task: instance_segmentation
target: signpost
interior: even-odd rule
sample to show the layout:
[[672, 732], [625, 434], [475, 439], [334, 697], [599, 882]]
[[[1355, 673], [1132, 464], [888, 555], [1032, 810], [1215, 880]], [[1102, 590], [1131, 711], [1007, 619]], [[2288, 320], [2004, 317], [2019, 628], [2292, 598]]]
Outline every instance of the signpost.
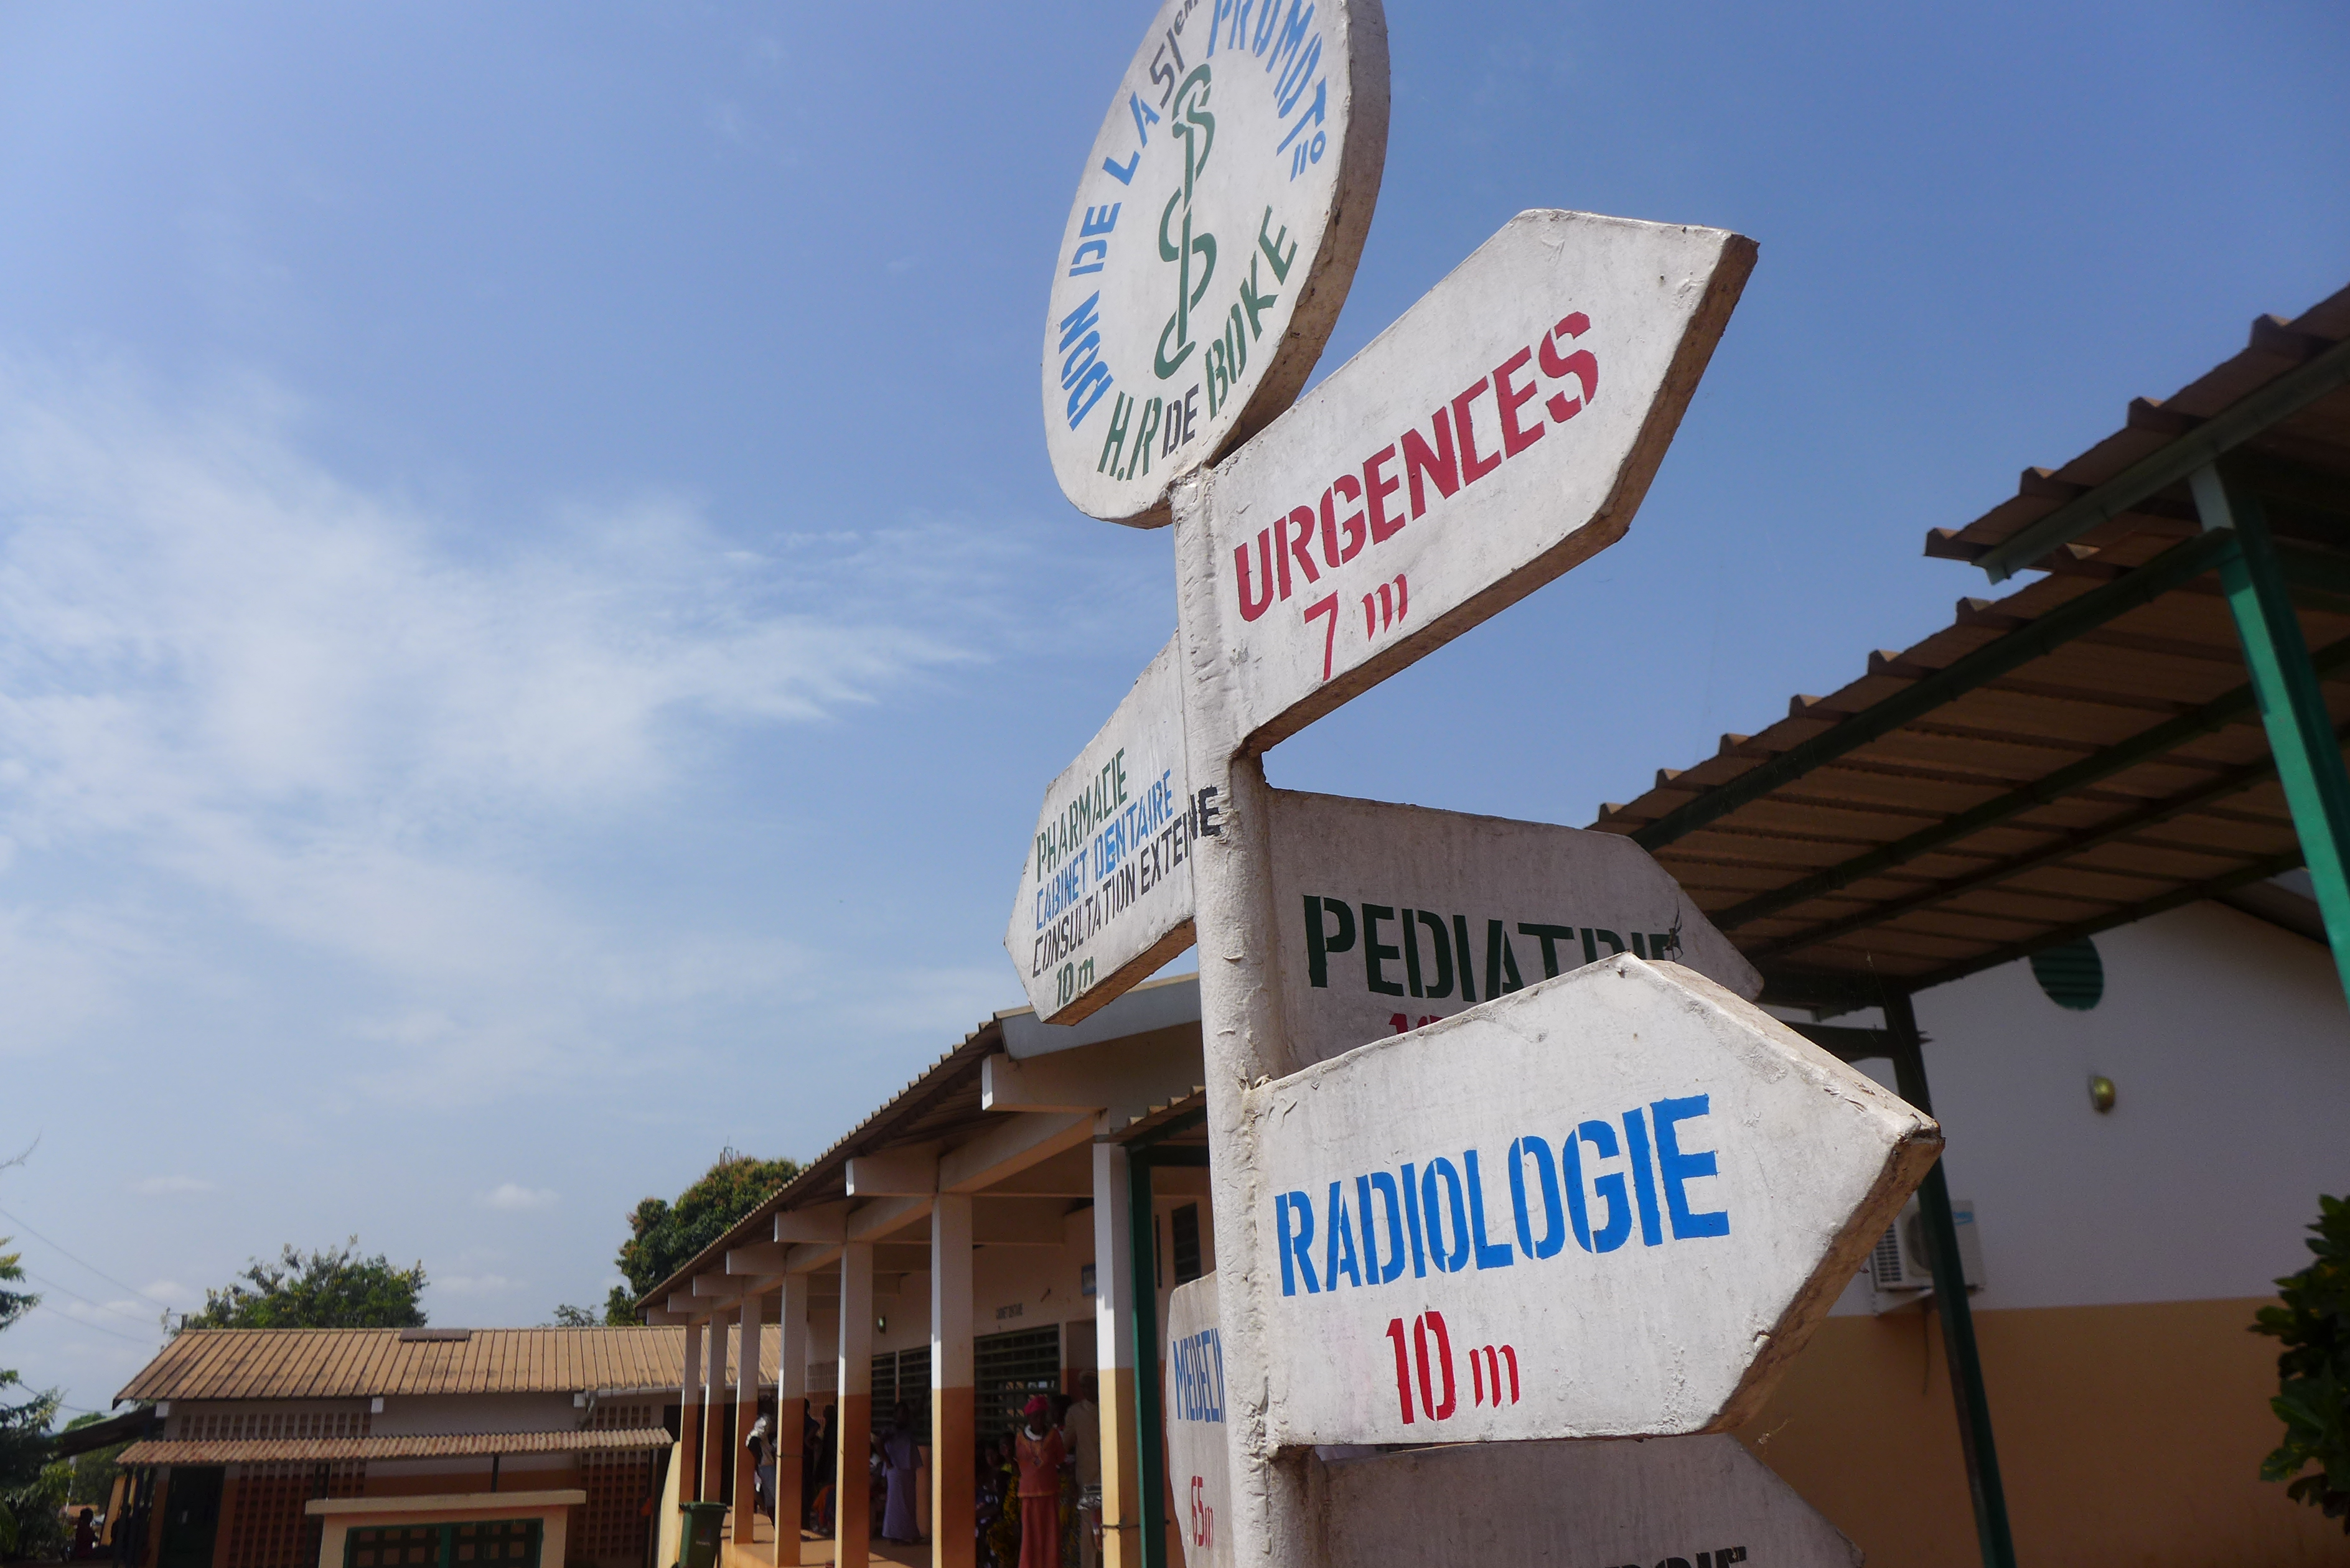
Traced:
[[1745, 1419], [1882, 1235], [1941, 1147], [1933, 1121], [1751, 1004], [1686, 970], [1624, 956], [1560, 976], [1413, 1033], [1378, 1042], [1241, 1096], [1240, 1116], [1260, 1129], [1253, 1177], [1255, 1246], [1252, 1268], [1222, 1271], [1246, 1294], [1266, 1389], [1269, 1447], [1674, 1435], [1722, 1430]]
[[1201, 679], [1212, 669], [1238, 743], [1261, 752], [1622, 537], [1666, 450], [1753, 263], [1753, 243], [1726, 232], [1539, 210], [1513, 219], [1378, 337], [1213, 472], [1191, 547], [1178, 540], [1182, 618]]
[[[1644, 496], [1753, 264], [1753, 244], [1730, 233], [1546, 210], [1523, 213], [1295, 407], [1350, 282], [1378, 190], [1387, 126], [1386, 36], [1377, 0], [1166, 0], [1120, 85], [1087, 163], [1055, 265], [1042, 372], [1047, 448], [1066, 494], [1097, 518], [1176, 528], [1178, 635], [1046, 798], [1006, 940], [1041, 1019], [1079, 1020], [1197, 938], [1218, 1274], [1176, 1292], [1166, 1350], [1178, 1512], [1196, 1563], [1560, 1562], [1849, 1563], [1847, 1544], [1724, 1438], [1629, 1447], [1552, 1439], [1716, 1433], [1755, 1407], [1939, 1149], [1934, 1123], [1751, 1006], [1759, 977], [1643, 850], [1607, 835], [1270, 790], [1263, 750], [1621, 538]], [[1308, 1445], [1514, 1443], [1325, 1463], [1300, 1458]]]
[[1324, 1061], [1379, 1037], [1421, 1026], [1600, 959], [1623, 952], [1679, 963], [1750, 1000], [1760, 992], [1762, 979], [1645, 849], [1619, 835], [1323, 795], [1274, 791], [1273, 888], [1284, 1034], [1299, 1062]]
[[1026, 857], [1004, 943], [1040, 1020], [1076, 1023], [1153, 972], [1192, 943], [1191, 846], [1203, 824], [1212, 832], [1216, 812], [1212, 794], [1203, 802], [1188, 789], [1176, 645], [1171, 640], [1145, 670], [1110, 720], [1048, 788]]
[[1082, 173], [1055, 265], [1041, 361], [1047, 452], [1066, 496], [1089, 515], [1146, 527], [1164, 524], [1170, 479], [1214, 460], [1285, 408], [1305, 381], [1343, 304], [1369, 224], [1384, 159], [1388, 115], [1387, 31], [1378, 0], [1164, 0], [1116, 91]]

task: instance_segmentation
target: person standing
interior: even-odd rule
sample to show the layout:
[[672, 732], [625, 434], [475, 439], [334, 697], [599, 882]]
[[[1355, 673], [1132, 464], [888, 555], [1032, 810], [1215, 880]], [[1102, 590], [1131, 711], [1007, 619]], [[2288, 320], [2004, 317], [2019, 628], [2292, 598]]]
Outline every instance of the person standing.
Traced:
[[1100, 1558], [1102, 1468], [1097, 1375], [1087, 1371], [1078, 1378], [1078, 1397], [1069, 1409], [1065, 1427], [1075, 1461], [1079, 1498], [1079, 1563], [1082, 1568], [1095, 1568]]
[[1060, 1501], [1061, 1474], [1066, 1449], [1059, 1431], [1051, 1426], [1051, 1405], [1040, 1394], [1028, 1400], [1024, 1411], [1025, 1426], [1015, 1439], [1014, 1449], [1018, 1469], [1021, 1514], [1020, 1568], [1060, 1568]]
[[772, 1521], [775, 1516], [775, 1480], [776, 1449], [771, 1434], [771, 1417], [764, 1413], [758, 1416], [745, 1442], [752, 1454], [754, 1469], [754, 1508], [766, 1513]]
[[881, 1447], [885, 1475], [886, 1504], [881, 1538], [902, 1543], [918, 1542], [920, 1538], [917, 1510], [918, 1480], [921, 1460], [920, 1441], [910, 1401], [899, 1400], [894, 1407], [892, 1429]]

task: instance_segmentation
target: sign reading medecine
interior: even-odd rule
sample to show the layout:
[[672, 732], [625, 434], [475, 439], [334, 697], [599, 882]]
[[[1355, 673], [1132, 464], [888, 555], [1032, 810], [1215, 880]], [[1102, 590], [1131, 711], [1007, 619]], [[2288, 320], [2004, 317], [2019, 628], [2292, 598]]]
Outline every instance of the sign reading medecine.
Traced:
[[[1859, 1568], [1860, 1551], [1731, 1436], [1720, 1434], [1645, 1441], [1547, 1443], [1428, 1448], [1335, 1461], [1326, 1471], [1326, 1562], [1336, 1568], [1482, 1568], [1506, 1563], [1685, 1568]], [[1476, 1505], [1452, 1508], [1431, 1520], [1430, 1499], [1476, 1499]]]
[[1929, 1117], [1721, 987], [1681, 967], [1624, 956], [1530, 986], [1407, 1035], [1379, 1041], [1244, 1094], [1243, 1114], [1257, 1126], [1255, 1255], [1245, 1281], [1263, 1340], [1270, 1446], [1681, 1435], [1724, 1429], [1752, 1415], [1939, 1153], [1940, 1131]]
[[1655, 224], [1568, 212], [1534, 211], [1515, 217], [1377, 338], [1209, 476], [1205, 537], [1182, 553], [1185, 623], [1208, 635], [1201, 657], [1233, 682], [1239, 744], [1261, 751], [1563, 573], [1623, 535], [1668, 446], [1753, 262], [1753, 243], [1724, 231]]
[[1223, 1355], [1215, 1275], [1211, 1273], [1176, 1288], [1169, 1296], [1168, 1325], [1162, 1340], [1163, 1395], [1169, 1484], [1175, 1499], [1175, 1524], [1181, 1539], [1186, 1568], [1222, 1568], [1232, 1562]]
[[1197, 835], [1215, 831], [1216, 803], [1194, 798], [1188, 789], [1177, 645], [1171, 641], [1151, 660], [1102, 730], [1048, 788], [1025, 860], [1004, 943], [1040, 1020], [1074, 1024], [1137, 983], [1191, 944], [1193, 907], [1190, 854]]
[[1762, 979], [1644, 848], [1618, 835], [1340, 797], [1274, 791], [1273, 869], [1283, 1003], [1290, 1046], [1301, 1060], [1326, 1060], [1383, 1035], [1400, 1033], [1620, 952], [1681, 964], [1750, 1000], [1760, 994]]
[[1148, 527], [1168, 522], [1164, 495], [1170, 476], [1211, 461], [1290, 404], [1319, 356], [1352, 279], [1379, 184], [1388, 119], [1386, 32], [1379, 0], [1164, 0], [1118, 88], [1084, 169], [1055, 262], [1043, 348], [1042, 388], [1047, 450], [1065, 494], [1089, 515]]

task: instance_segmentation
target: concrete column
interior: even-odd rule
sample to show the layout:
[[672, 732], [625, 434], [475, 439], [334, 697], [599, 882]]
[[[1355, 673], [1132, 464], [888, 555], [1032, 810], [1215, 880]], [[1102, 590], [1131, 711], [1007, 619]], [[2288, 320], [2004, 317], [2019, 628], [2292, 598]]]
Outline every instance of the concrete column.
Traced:
[[679, 1502], [699, 1500], [700, 1490], [702, 1418], [704, 1325], [697, 1321], [686, 1324], [684, 1356], [681, 1393]]
[[931, 1532], [933, 1568], [971, 1568], [975, 1561], [975, 1376], [972, 1319], [972, 1199], [966, 1195], [939, 1195], [931, 1217], [931, 1365], [932, 1376]]
[[706, 1396], [702, 1491], [702, 1501], [719, 1501], [724, 1498], [728, 1474], [729, 1430], [732, 1427], [726, 1376], [732, 1320], [740, 1314], [738, 1310], [722, 1307], [712, 1311], [706, 1374]]
[[802, 1485], [806, 1437], [808, 1277], [804, 1274], [788, 1274], [779, 1294], [779, 1359], [776, 1408], [777, 1475], [775, 1545], [772, 1561], [777, 1565], [796, 1565], [802, 1562], [800, 1521], [805, 1502]]
[[1114, 1143], [1093, 1144], [1093, 1212], [1097, 1315], [1097, 1351], [1101, 1435], [1105, 1568], [1139, 1568], [1140, 1519], [1135, 1396], [1128, 1167], [1126, 1148]]
[[743, 1299], [740, 1315], [740, 1346], [734, 1391], [733, 1485], [733, 1541], [741, 1546], [754, 1543], [756, 1513], [754, 1455], [747, 1439], [756, 1419], [761, 1355], [761, 1296], [748, 1293]]
[[834, 1568], [868, 1568], [870, 1538], [869, 1512], [873, 1307], [873, 1248], [870, 1242], [847, 1241], [840, 1257], [841, 1278], [838, 1352], [835, 1531]]

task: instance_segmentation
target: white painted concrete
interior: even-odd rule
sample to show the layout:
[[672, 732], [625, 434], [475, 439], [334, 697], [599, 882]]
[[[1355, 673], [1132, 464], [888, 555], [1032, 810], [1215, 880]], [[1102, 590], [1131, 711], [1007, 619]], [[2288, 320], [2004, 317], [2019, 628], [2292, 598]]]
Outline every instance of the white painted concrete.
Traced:
[[1565, 975], [1244, 1093], [1244, 1115], [1256, 1131], [1251, 1192], [1259, 1210], [1242, 1291], [1261, 1324], [1266, 1447], [1673, 1435], [1725, 1429], [1753, 1412], [1935, 1157], [1940, 1142], [1929, 1118], [1738, 997], [1687, 970], [1624, 957]]
[[1149, 663], [1111, 718], [1047, 788], [1028, 848], [1004, 940], [1038, 1021], [1073, 1024], [1144, 979], [1191, 943], [1192, 895], [1190, 854], [1200, 826], [1186, 768], [1177, 647], [1172, 639]]
[[1327, 1505], [1327, 1563], [1338, 1568], [1486, 1568], [1497, 1564], [1556, 1564], [1563, 1568], [1658, 1564], [1662, 1568], [1859, 1568], [1859, 1550], [1730, 1436], [1719, 1435], [1634, 1441], [1522, 1444], [1434, 1449], [1343, 1460], [1317, 1468], [1317, 1490]]
[[1723, 231], [1646, 223], [1575, 213], [1536, 210], [1515, 217], [1370, 344], [1208, 476], [1207, 536], [1199, 549], [1179, 547], [1188, 654], [1194, 675], [1232, 684], [1234, 728], [1249, 751], [1261, 751], [1620, 538], [1656, 471], [1752, 262], [1752, 244]]
[[1233, 1562], [1229, 1526], [1231, 1517], [1224, 1371], [1216, 1282], [1212, 1274], [1178, 1287], [1170, 1298], [1162, 1337], [1162, 1407], [1165, 1417], [1168, 1476], [1186, 1568], [1226, 1568]]
[[1116, 91], [1082, 171], [1054, 270], [1040, 368], [1046, 447], [1065, 494], [1089, 515], [1141, 525], [1164, 524], [1169, 480], [1211, 460], [1289, 404], [1319, 356], [1349, 286], [1375, 202], [1384, 157], [1388, 104], [1386, 28], [1378, 0], [1319, 0], [1315, 5], [1236, 6], [1163, 0]]
[[1284, 1018], [1295, 1053], [1316, 1062], [1621, 951], [1677, 962], [1749, 999], [1760, 993], [1762, 979], [1647, 851], [1623, 836], [1361, 800], [1274, 791], [1274, 877]]

